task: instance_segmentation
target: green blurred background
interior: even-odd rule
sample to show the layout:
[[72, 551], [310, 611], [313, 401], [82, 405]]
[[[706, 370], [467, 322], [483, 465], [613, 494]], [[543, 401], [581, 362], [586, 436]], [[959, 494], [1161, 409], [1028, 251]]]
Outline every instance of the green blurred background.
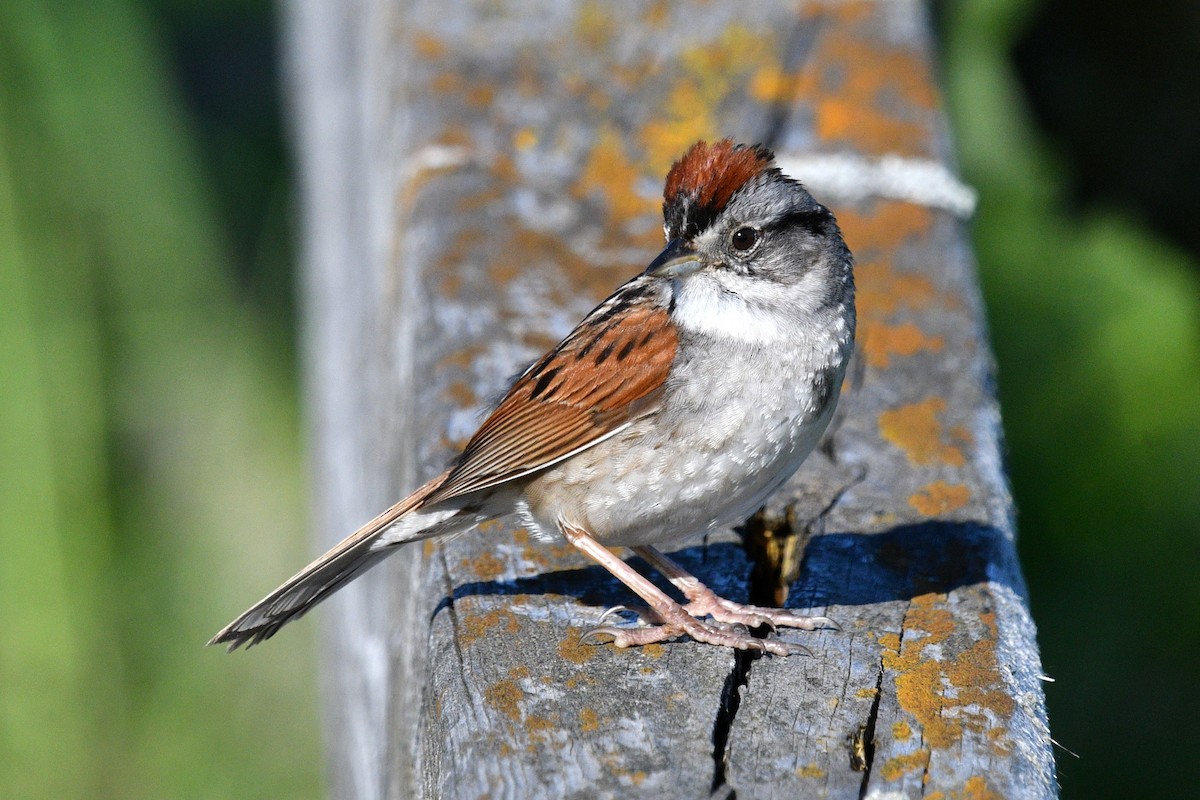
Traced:
[[[301, 428], [297, 410], [291, 181], [280, 113], [275, 9], [262, 0], [97, 0], [59, 3], [6, 0], [0, 4], [0, 756], [0, 798], [318, 797], [323, 795], [312, 626], [299, 626], [248, 660], [198, 648], [218, 622], [212, 609], [241, 607], [268, 575], [285, 575], [307, 556]], [[934, 5], [946, 88], [965, 176], [982, 194], [974, 232], [997, 358], [1023, 556], [1042, 645], [1052, 729], [1059, 743], [1060, 781], [1066, 798], [1182, 797], [1198, 783], [1195, 682], [1200, 617], [1200, 236], [1195, 185], [1200, 169], [1200, 8], [1193, 0], [1155, 0], [1137, 6], [1079, 0], [945, 0]]]

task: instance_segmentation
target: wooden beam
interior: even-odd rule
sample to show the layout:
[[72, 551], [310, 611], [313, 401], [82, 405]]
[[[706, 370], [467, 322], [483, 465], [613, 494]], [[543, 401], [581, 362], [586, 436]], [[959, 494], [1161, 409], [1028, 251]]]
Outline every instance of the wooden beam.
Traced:
[[296, 0], [285, 7], [292, 99], [302, 181], [308, 387], [320, 542], [330, 544], [442, 467], [508, 377], [551, 345], [611, 289], [643, 267], [662, 245], [658, 193], [669, 162], [700, 137], [766, 142], [789, 170], [835, 211], [858, 261], [861, 362], [824, 448], [745, 530], [682, 547], [677, 557], [728, 597], [787, 602], [838, 619], [843, 630], [792, 634], [813, 651], [813, 657], [754, 658], [684, 641], [628, 651], [577, 643], [602, 610], [631, 599], [618, 583], [559, 543], [537, 543], [515, 525], [495, 525], [444, 544], [410, 548], [323, 607], [325, 684], [334, 794], [340, 797], [740, 796], [745, 797], [1054, 797], [1056, 789], [1035, 638], [1015, 553], [1012, 508], [1000, 460], [1000, 426], [981, 305], [964, 224], [972, 198], [950, 169], [951, 144], [934, 79], [928, 23], [916, 0], [781, 3], [415, 2]]

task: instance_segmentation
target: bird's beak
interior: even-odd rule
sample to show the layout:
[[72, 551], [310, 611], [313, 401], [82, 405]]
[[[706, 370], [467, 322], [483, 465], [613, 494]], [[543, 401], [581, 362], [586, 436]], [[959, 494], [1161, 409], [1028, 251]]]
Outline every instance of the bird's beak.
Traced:
[[698, 254], [681, 239], [675, 239], [650, 263], [643, 274], [648, 276], [672, 279], [685, 277], [694, 273], [701, 269], [704, 265]]

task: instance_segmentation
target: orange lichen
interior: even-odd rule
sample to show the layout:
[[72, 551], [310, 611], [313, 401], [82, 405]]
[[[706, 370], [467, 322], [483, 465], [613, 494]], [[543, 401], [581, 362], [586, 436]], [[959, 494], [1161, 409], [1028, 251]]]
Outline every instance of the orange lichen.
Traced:
[[510, 635], [514, 635], [520, 632], [520, 621], [511, 611], [501, 608], [497, 608], [482, 614], [475, 614], [465, 613], [459, 615], [461, 629], [459, 633], [459, 638], [462, 645], [467, 646], [484, 636], [491, 629], [503, 625], [503, 630]]
[[661, 105], [662, 112], [639, 132], [639, 143], [646, 154], [645, 166], [660, 175], [688, 146], [700, 139], [719, 139], [723, 133], [718, 122], [718, 109], [721, 103], [766, 65], [776, 59], [777, 37], [732, 24], [725, 29], [717, 40], [702, 43], [685, 50], [678, 59], [678, 73], [670, 83], [670, 88]]
[[926, 208], [903, 202], [876, 203], [872, 214], [859, 214], [850, 209], [840, 210], [839, 220], [850, 246], [862, 260], [856, 269], [857, 298], [856, 302], [860, 323], [860, 338], [867, 363], [876, 369], [890, 366], [894, 357], [908, 357], [924, 351], [939, 352], [945, 345], [943, 337], [927, 335], [912, 320], [893, 325], [889, 319], [901, 309], [922, 310], [937, 302], [949, 308], [958, 303], [954, 296], [938, 292], [927, 276], [898, 272], [887, 255], [911, 238], [926, 235], [932, 222], [931, 212]]
[[717, 125], [711, 113], [705, 113], [702, 106], [691, 106], [692, 101], [698, 100], [700, 96], [696, 88], [686, 83], [675, 88], [665, 108], [693, 108], [687, 115], [677, 113], [670, 119], [657, 120], [647, 124], [641, 131], [641, 143], [652, 163], [663, 166], [655, 171], [660, 174], [686, 147], [698, 140], [713, 136], [717, 131]]
[[892, 735], [895, 740], [900, 741], [904, 741], [910, 738], [912, 734], [911, 729], [907, 722], [899, 721], [892, 724]]
[[591, 707], [585, 707], [579, 711], [580, 730], [583, 732], [592, 732], [599, 729], [599, 716]]
[[626, 153], [622, 137], [610, 126], [605, 126], [601, 130], [588, 158], [572, 191], [575, 196], [582, 198], [598, 195], [604, 200], [608, 215], [607, 219], [610, 226], [622, 226], [628, 221], [645, 214], [653, 213], [657, 204], [656, 200], [641, 196], [634, 190], [642, 173]]
[[478, 398], [466, 382], [460, 380], [451, 382], [446, 388], [443, 393], [445, 400], [452, 406], [459, 408], [471, 408], [478, 402]]
[[[599, 264], [576, 253], [561, 236], [514, 225], [501, 246], [489, 248], [485, 254], [489, 278], [496, 285], [505, 285], [529, 269], [531, 264], [543, 263], [552, 264], [559, 275], [569, 280], [569, 287], [564, 287], [574, 296], [582, 295], [597, 302], [609, 294], [615, 286], [630, 276], [632, 269], [627, 265]], [[542, 335], [535, 341], [531, 339], [528, 344], [548, 347], [556, 342]], [[565, 303], [567, 298], [554, 295], [549, 298], [552, 302]]]
[[432, 77], [430, 87], [434, 94], [459, 97], [471, 108], [485, 108], [491, 105], [494, 100], [497, 86], [485, 80], [468, 78], [465, 74], [457, 71], [444, 71]]
[[881, 773], [885, 780], [894, 781], [913, 771], [926, 769], [932, 752], [928, 749], [921, 749], [911, 753], [897, 756], [887, 759], [882, 768]]
[[[439, 277], [439, 287], [446, 296], [453, 296], [459, 293], [463, 287], [461, 271], [473, 252], [484, 244], [486, 237], [482, 229], [472, 226], [465, 226], [458, 229], [441, 252], [433, 267], [433, 273]], [[470, 365], [478, 351], [469, 351], [463, 354], [453, 356], [458, 359], [457, 366], [465, 367]]]
[[940, 660], [941, 647], [958, 628], [953, 613], [943, 605], [947, 596], [939, 594], [925, 594], [914, 598], [904, 621], [905, 636], [898, 649], [885, 648], [882, 654], [883, 666], [894, 672], [897, 702], [921, 727], [921, 739], [932, 748], [940, 749], [957, 745], [966, 730], [985, 733], [1011, 716], [1014, 709], [1013, 700], [1005, 690], [997, 658], [995, 630], [982, 619], [990, 635], [979, 638], [952, 660]]
[[444, 57], [447, 51], [447, 47], [445, 43], [433, 35], [427, 32], [417, 32], [412, 39], [412, 49], [420, 58], [432, 60]]
[[1002, 800], [1003, 796], [991, 789], [984, 776], [973, 776], [967, 780], [961, 790], [953, 790], [948, 794], [941, 791], [933, 792], [925, 796], [925, 800]]
[[721, 33], [716, 41], [703, 43], [686, 49], [680, 54], [680, 62], [686, 74], [696, 79], [709, 90], [724, 90], [713, 92], [714, 99], [726, 96], [734, 86], [739, 86], [760, 65], [774, 60], [778, 37], [771, 31], [756, 31], [738, 24], [730, 24]]
[[538, 141], [538, 134], [534, 129], [528, 128], [522, 128], [514, 133], [512, 137], [513, 148], [521, 151], [528, 150], [537, 145]]
[[595, 655], [598, 650], [594, 645], [585, 644], [580, 641], [584, 631], [580, 628], [572, 626], [567, 629], [565, 637], [559, 643], [557, 649], [558, 655], [565, 660], [577, 664], [584, 664]]
[[992, 750], [998, 758], [1003, 758], [1011, 755], [1014, 749], [1014, 744], [1012, 740], [1009, 736], [1007, 730], [1000, 728], [996, 728], [989, 731], [987, 735]]
[[660, 28], [670, 20], [671, 3], [670, 0], [656, 0], [650, 3], [643, 13], [641, 20], [645, 27], [656, 28]]
[[572, 545], [564, 543], [556, 544], [537, 541], [535, 542], [526, 529], [520, 528], [514, 531], [513, 535], [514, 543], [522, 549], [522, 558], [544, 569], [564, 560], [578, 552]]
[[924, 276], [896, 271], [889, 261], [877, 260], [861, 263], [856, 268], [856, 304], [860, 317], [869, 320], [885, 320], [901, 308], [919, 310], [927, 307], [939, 296], [931, 281]]
[[933, 211], [925, 206], [897, 200], [889, 201], [876, 201], [871, 207], [871, 213], [861, 213], [852, 208], [841, 208], [838, 213], [839, 225], [851, 250], [860, 257], [873, 255], [879, 252], [890, 252], [909, 240], [929, 235], [933, 221]]
[[517, 52], [515, 58], [515, 73], [512, 79], [512, 84], [521, 96], [527, 98], [542, 98], [545, 93], [545, 87], [539, 72], [539, 57], [535, 47], [527, 46]]
[[970, 497], [970, 490], [966, 485], [952, 484], [939, 480], [927, 485], [908, 498], [908, 503], [921, 514], [928, 516], [935, 516], [952, 512], [966, 506]]
[[878, 640], [881, 647], [887, 650], [898, 651], [900, 646], [900, 638], [898, 634], [889, 632], [879, 635]]
[[596, 52], [606, 52], [616, 34], [618, 21], [608, 5], [592, 0], [580, 4], [574, 27], [575, 40], [579, 47]]
[[823, 16], [828, 16], [833, 18], [843, 25], [870, 19], [877, 11], [878, 6], [876, 0], [843, 0], [842, 2], [827, 4], [805, 4], [801, 6], [799, 14], [804, 19], [809, 20]]
[[546, 717], [535, 715], [528, 715], [525, 721], [525, 727], [532, 739], [544, 739], [545, 732], [557, 729], [558, 726], [554, 720]]
[[961, 797], [965, 800], [1002, 800], [1001, 795], [991, 789], [988, 785], [986, 778], [982, 776], [973, 776], [966, 781]]
[[507, 564], [490, 551], [485, 551], [472, 558], [462, 560], [461, 565], [482, 580], [494, 580], [505, 573]]
[[504, 679], [484, 688], [484, 699], [488, 706], [510, 718], [514, 723], [521, 719], [520, 701], [524, 698], [524, 694], [514, 680]]
[[486, 348], [482, 344], [474, 343], [456, 349], [441, 358], [437, 365], [441, 366], [450, 367], [463, 370], [470, 369], [478, 357], [485, 352]]
[[810, 764], [797, 768], [795, 772], [798, 777], [820, 780], [825, 778], [827, 774], [825, 770], [816, 764]]
[[873, 16], [872, 4], [852, 3], [821, 7], [821, 13], [838, 17], [839, 24], [827, 26], [817, 38], [811, 54], [799, 72], [785, 73], [773, 62], [762, 64], [749, 78], [746, 85], [751, 96], [762, 103], [790, 106], [801, 105], [812, 110], [817, 137], [830, 144], [849, 144], [864, 154], [932, 155], [934, 117], [931, 112], [938, 106], [938, 97], [927, 60], [919, 48], [889, 46], [864, 31], [855, 23]]
[[824, 140], [850, 143], [863, 154], [897, 153], [905, 155], [931, 155], [933, 117], [928, 112], [937, 106], [937, 96], [927, 63], [920, 50], [883, 47], [877, 40], [859, 36], [844, 27], [834, 27], [812, 60], [823, 67], [822, 96], [817, 101], [815, 112], [817, 134]]
[[753, 98], [763, 103], [773, 104], [790, 99], [798, 93], [801, 79], [799, 75], [784, 72], [777, 64], [769, 63], [761, 66], [754, 72], [747, 86], [748, 91]]
[[879, 112], [852, 97], [829, 97], [818, 100], [815, 106], [816, 134], [823, 140], [833, 142], [848, 142], [864, 153], [899, 153], [907, 155], [927, 155], [929, 132], [926, 125], [899, 120], [885, 113]]
[[598, 90], [594, 90], [589, 93], [587, 97], [589, 105], [596, 111], [602, 113], [606, 113], [611, 106], [613, 98], [608, 93]]
[[966, 461], [960, 448], [944, 441], [942, 425], [937, 416], [946, 409], [945, 400], [935, 396], [916, 403], [909, 404], [883, 412], [879, 416], [879, 428], [882, 438], [901, 449], [913, 465], [925, 465], [943, 463], [952, 466], [962, 466]]
[[968, 427], [961, 425], [950, 427], [949, 432], [952, 439], [965, 445], [971, 444], [974, 440], [973, 435]]
[[922, 351], [940, 352], [944, 345], [944, 339], [939, 336], [928, 336], [912, 322], [907, 322], [893, 326], [879, 321], [867, 320], [861, 328], [860, 336], [867, 363], [874, 367], [885, 368], [889, 366], [893, 356], [908, 357]]

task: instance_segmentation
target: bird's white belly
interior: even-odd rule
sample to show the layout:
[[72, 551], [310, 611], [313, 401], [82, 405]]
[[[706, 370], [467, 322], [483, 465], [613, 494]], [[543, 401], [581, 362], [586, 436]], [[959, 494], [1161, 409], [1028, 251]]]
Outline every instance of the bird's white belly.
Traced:
[[787, 369], [768, 370], [776, 379], [768, 384], [759, 375], [747, 376], [734, 367], [716, 383], [681, 379], [663, 409], [633, 423], [626, 431], [546, 471], [527, 487], [522, 512], [534, 531], [550, 535], [563, 522], [582, 529], [607, 545], [635, 546], [675, 540], [741, 521], [754, 512], [794, 472], [816, 444], [828, 424], [841, 380], [841, 371], [821, 377], [836, 382], [832, 391], [815, 391], [813, 375], [799, 375]]

